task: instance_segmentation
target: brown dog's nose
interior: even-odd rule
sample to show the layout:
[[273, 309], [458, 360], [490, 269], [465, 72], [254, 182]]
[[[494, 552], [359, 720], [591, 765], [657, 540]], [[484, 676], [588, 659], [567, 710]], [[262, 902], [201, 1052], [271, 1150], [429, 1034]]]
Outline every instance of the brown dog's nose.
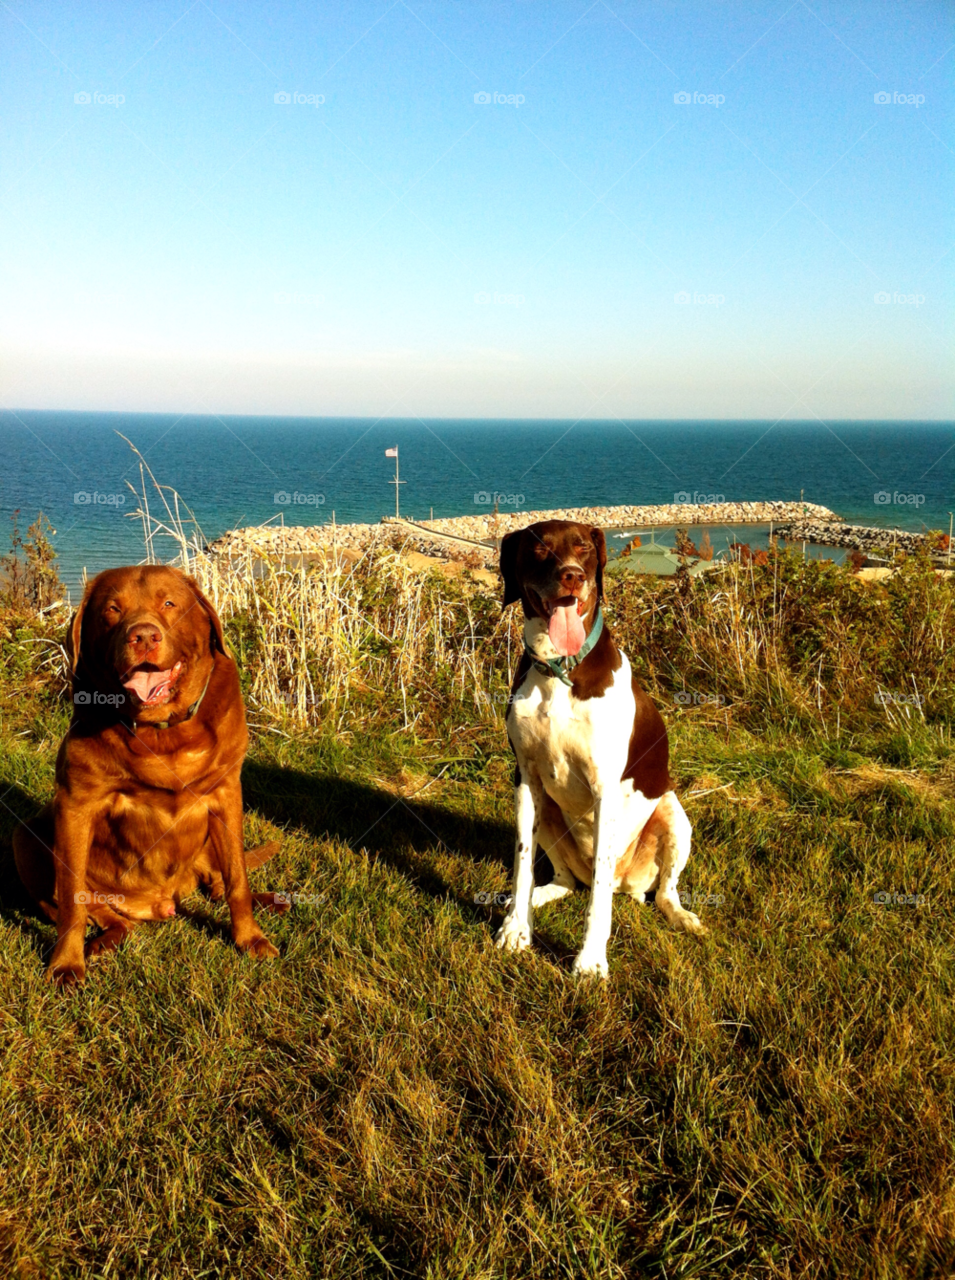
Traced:
[[561, 585], [570, 593], [574, 592], [584, 585], [585, 575], [582, 569], [576, 566], [565, 565], [559, 570], [559, 574]]
[[127, 631], [127, 644], [132, 647], [141, 648], [149, 651], [157, 647], [163, 638], [158, 627], [149, 623], [133, 623]]

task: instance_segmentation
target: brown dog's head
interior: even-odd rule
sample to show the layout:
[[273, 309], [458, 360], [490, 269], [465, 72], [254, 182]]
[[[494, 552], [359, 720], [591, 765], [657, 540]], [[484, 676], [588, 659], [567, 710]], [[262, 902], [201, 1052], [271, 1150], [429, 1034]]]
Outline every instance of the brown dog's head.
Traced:
[[505, 536], [501, 545], [501, 572], [504, 579], [504, 607], [520, 598], [526, 618], [539, 617], [545, 621], [551, 642], [559, 654], [574, 655], [581, 649], [602, 595], [603, 569], [607, 560], [605, 537], [601, 529], [569, 521], [556, 520], [537, 523]]
[[194, 579], [168, 566], [146, 565], [105, 570], [89, 584], [82, 603], [72, 621], [68, 645], [76, 684], [86, 691], [73, 694], [76, 704], [98, 702], [105, 694], [104, 707], [115, 706], [121, 715], [134, 715], [143, 720], [167, 720], [171, 703], [183, 709], [199, 696], [211, 672], [216, 649], [226, 652], [221, 621]]

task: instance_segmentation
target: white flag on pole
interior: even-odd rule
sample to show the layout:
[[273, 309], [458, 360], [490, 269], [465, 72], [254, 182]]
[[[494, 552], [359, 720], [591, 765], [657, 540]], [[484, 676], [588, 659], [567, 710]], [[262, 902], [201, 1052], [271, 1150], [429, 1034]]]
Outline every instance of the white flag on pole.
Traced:
[[386, 457], [398, 457], [398, 446], [390, 449], [386, 449], [385, 454]]

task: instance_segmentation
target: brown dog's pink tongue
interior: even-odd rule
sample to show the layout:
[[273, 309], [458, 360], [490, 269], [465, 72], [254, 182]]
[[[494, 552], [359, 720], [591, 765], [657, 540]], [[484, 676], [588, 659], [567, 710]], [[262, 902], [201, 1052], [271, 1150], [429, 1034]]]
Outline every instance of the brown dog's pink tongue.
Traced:
[[583, 621], [578, 612], [576, 599], [572, 598], [569, 603], [555, 605], [549, 619], [548, 630], [550, 641], [559, 654], [565, 656], [575, 656], [585, 642], [585, 631]]
[[166, 692], [171, 684], [174, 673], [174, 668], [167, 671], [134, 671], [128, 674], [123, 682], [124, 687], [136, 693], [141, 702], [146, 703], [153, 698]]

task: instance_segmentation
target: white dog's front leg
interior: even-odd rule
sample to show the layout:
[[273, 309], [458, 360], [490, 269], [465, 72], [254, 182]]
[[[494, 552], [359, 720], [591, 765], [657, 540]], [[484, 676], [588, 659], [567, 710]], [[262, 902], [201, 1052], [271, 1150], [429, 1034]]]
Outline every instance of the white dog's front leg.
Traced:
[[532, 938], [533, 916], [532, 907], [533, 873], [543, 796], [542, 784], [539, 775], [523, 762], [519, 761], [515, 791], [516, 824], [517, 828], [511, 903], [495, 942], [498, 947], [510, 951], [519, 951], [529, 947]]
[[594, 865], [590, 900], [586, 918], [584, 941], [573, 967], [574, 974], [604, 978], [608, 977], [607, 946], [611, 930], [614, 871], [616, 867], [617, 838], [620, 822], [618, 788], [610, 788], [597, 795], [595, 806], [594, 844]]

